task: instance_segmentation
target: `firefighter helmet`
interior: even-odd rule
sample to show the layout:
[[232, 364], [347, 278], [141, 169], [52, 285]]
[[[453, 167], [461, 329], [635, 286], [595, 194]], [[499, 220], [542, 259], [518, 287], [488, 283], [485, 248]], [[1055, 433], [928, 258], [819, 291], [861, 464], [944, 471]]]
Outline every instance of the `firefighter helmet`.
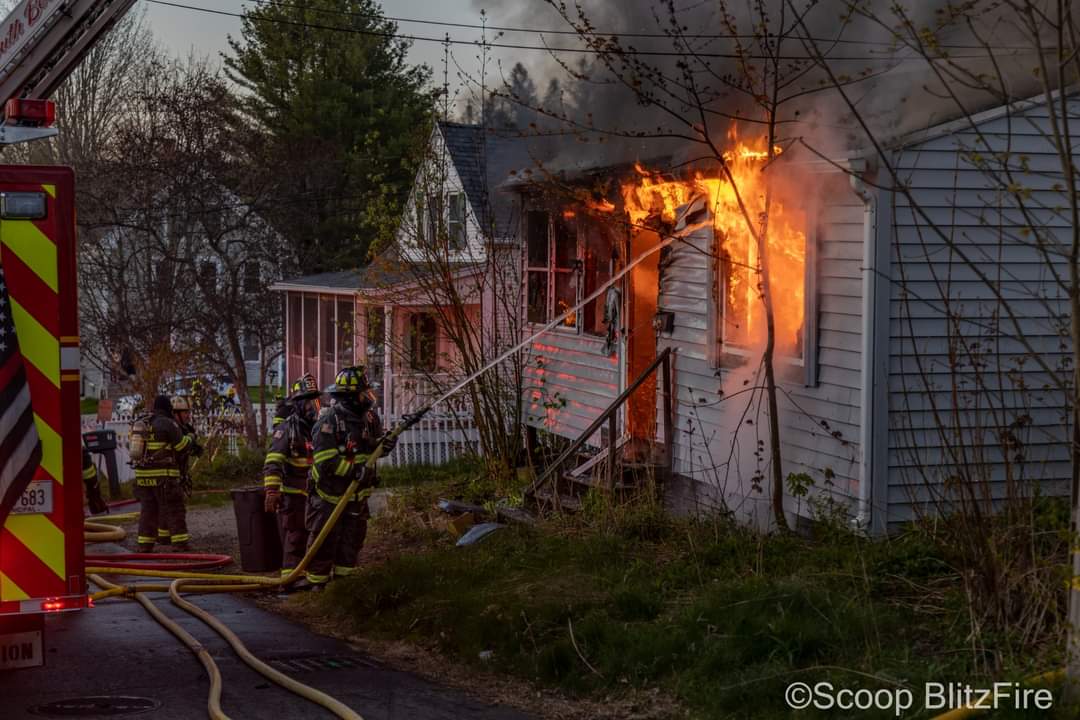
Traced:
[[291, 401], [312, 399], [318, 397], [320, 393], [315, 379], [309, 372], [292, 383], [290, 390], [289, 400]]
[[174, 413], [179, 412], [190, 412], [192, 408], [190, 400], [187, 396], [177, 396], [172, 398], [171, 402], [173, 411]]
[[329, 388], [328, 392], [333, 395], [349, 395], [358, 394], [369, 389], [370, 385], [367, 378], [364, 366], [354, 366], [345, 368], [338, 372], [335, 378], [335, 383]]

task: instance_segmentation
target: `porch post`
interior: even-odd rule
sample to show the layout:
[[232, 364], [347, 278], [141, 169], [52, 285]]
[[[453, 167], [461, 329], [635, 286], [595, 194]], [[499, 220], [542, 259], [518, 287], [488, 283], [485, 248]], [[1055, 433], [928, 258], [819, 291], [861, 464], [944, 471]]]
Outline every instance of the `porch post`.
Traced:
[[353, 356], [355, 364], [368, 366], [367, 347], [366, 339], [368, 334], [367, 315], [367, 306], [363, 304], [359, 297], [354, 297], [352, 341], [353, 347]]
[[384, 309], [384, 400], [386, 406], [386, 415], [396, 420], [395, 411], [393, 380], [392, 343], [393, 334], [394, 310], [392, 304], [385, 304]]
[[292, 371], [290, 367], [290, 354], [291, 344], [290, 331], [291, 327], [290, 318], [290, 309], [292, 293], [287, 291], [285, 294], [285, 326], [283, 335], [285, 339], [284, 356], [284, 367], [282, 381], [283, 386], [287, 389], [289, 387], [288, 378], [292, 376]]

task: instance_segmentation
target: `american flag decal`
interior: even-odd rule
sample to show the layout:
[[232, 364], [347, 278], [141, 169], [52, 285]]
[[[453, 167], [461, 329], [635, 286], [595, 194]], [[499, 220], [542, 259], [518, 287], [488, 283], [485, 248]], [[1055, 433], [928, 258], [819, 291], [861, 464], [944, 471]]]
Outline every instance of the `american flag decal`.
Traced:
[[0, 265], [0, 526], [2, 526], [12, 508], [33, 478], [42, 456], [42, 448], [35, 424], [26, 372], [18, 345], [8, 290], [2, 265]]

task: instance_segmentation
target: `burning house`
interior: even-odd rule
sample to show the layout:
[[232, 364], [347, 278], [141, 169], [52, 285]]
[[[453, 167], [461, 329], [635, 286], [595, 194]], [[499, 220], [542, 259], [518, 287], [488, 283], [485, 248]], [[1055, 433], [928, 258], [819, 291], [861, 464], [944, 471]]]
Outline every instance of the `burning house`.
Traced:
[[[876, 534], [960, 503], [995, 504], [1017, 494], [1064, 492], [1069, 478], [1067, 389], [1058, 379], [1069, 374], [1068, 314], [1061, 274], [1068, 274], [1060, 239], [1072, 231], [1058, 148], [1048, 130], [1051, 110], [1040, 98], [924, 129], [889, 142], [883, 155], [865, 149], [840, 158], [767, 146], [763, 139], [729, 136], [722, 165], [662, 160], [610, 167], [583, 167], [513, 182], [508, 189], [521, 198], [526, 330], [536, 330], [575, 306], [631, 261], [663, 244], [603, 295], [576, 311], [530, 345], [524, 390], [530, 426], [592, 447], [594, 455], [575, 472], [569, 465], [546, 481], [580, 480], [606, 456], [634, 465], [647, 456], [663, 478], [668, 504], [683, 511], [723, 511], [764, 528], [772, 523], [770, 423], [775, 413], [785, 485], [781, 501], [790, 524], [832, 513]], [[651, 364], [670, 349], [670, 386]], [[777, 407], [770, 413], [765, 357], [770, 357]], [[1080, 107], [1070, 101], [1063, 120], [1080, 132]]]

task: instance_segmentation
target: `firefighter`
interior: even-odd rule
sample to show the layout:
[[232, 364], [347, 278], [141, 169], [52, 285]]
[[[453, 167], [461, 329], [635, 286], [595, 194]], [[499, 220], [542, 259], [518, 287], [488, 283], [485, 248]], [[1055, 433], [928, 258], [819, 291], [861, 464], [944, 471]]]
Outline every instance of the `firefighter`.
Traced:
[[[363, 367], [349, 367], [341, 370], [329, 390], [335, 403], [318, 417], [313, 433], [312, 440], [314, 454], [306, 515], [309, 547], [328, 520], [342, 494], [361, 470], [369, 455], [384, 438], [381, 421], [374, 409], [374, 398]], [[369, 473], [357, 493], [348, 503], [343, 514], [307, 568], [307, 581], [317, 588], [323, 586], [333, 577], [344, 577], [355, 573], [366, 533], [369, 510], [366, 496], [361, 498], [359, 492], [376, 484], [374, 473]], [[389, 452], [394, 444], [387, 438], [384, 451]]]
[[186, 450], [177, 454], [177, 463], [179, 474], [177, 478], [168, 478], [158, 485], [160, 511], [158, 533], [158, 542], [162, 544], [171, 544], [174, 550], [185, 551], [189, 548], [190, 536], [186, 523], [186, 497], [191, 491], [190, 458], [202, 455], [202, 447], [197, 443], [195, 430], [191, 422], [191, 402], [187, 396], [176, 396], [171, 401], [173, 418], [186, 438], [190, 437], [191, 441]]
[[88, 449], [84, 446], [82, 450], [82, 477], [84, 484], [88, 506], [92, 515], [108, 512], [108, 507], [101, 494], [99, 474]]
[[180, 459], [189, 449], [194, 440], [192, 435], [184, 433], [174, 418], [170, 399], [163, 394], [154, 398], [152, 415], [147, 422], [147, 435], [145, 443], [145, 451], [135, 465], [135, 497], [140, 503], [140, 511], [137, 544], [138, 552], [146, 553], [153, 552], [155, 543], [158, 539], [159, 517], [161, 512], [159, 487], [170, 480], [179, 484], [180, 472]]
[[290, 389], [290, 395], [279, 401], [275, 407], [275, 411], [272, 422], [272, 426], [276, 428], [280, 425], [293, 413], [295, 408], [292, 402], [291, 394], [296, 392], [298, 385], [302, 387], [309, 387], [317, 391], [317, 385], [315, 379], [310, 373], [305, 373], [301, 378], [294, 382]]
[[305, 521], [309, 473], [311, 465], [311, 433], [319, 413], [319, 392], [313, 377], [306, 375], [293, 383], [288, 400], [291, 410], [286, 419], [274, 429], [271, 445], [264, 463], [265, 511], [276, 512], [283, 553], [281, 575], [285, 576], [295, 568], [305, 554], [308, 536]]

